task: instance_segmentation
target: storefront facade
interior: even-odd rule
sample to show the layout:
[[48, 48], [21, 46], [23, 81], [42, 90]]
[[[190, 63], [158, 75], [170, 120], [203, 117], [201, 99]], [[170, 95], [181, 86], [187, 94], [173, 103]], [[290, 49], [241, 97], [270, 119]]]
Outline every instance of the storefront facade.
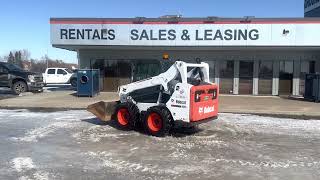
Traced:
[[[176, 60], [181, 60], [194, 63], [202, 61], [209, 63], [211, 81], [219, 84], [221, 93], [230, 94], [275, 95], [304, 95], [304, 77], [306, 73], [320, 72], [320, 19], [309, 19], [305, 18], [297, 19], [220, 19], [211, 18], [144, 18], [122, 19], [83, 19], [51, 18], [51, 42], [54, 47], [61, 48], [78, 52], [79, 64], [81, 68], [98, 68], [101, 72], [101, 84], [104, 91], [116, 91], [118, 86], [124, 84], [159, 74], [164, 71]], [[169, 60], [162, 59], [164, 54], [169, 56]]]

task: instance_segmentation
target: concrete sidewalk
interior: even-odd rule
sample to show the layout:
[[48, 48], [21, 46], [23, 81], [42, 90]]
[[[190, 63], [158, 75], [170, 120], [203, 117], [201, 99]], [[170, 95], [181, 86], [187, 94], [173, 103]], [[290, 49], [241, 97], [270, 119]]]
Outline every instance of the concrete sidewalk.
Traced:
[[270, 115], [277, 116], [306, 118], [313, 118], [320, 119], [320, 103], [309, 102], [302, 99], [295, 99], [283, 97], [271, 96], [266, 97], [254, 96], [238, 96], [222, 95], [219, 102], [220, 104], [220, 108], [219, 112], [234, 113], [256, 114], [261, 115]]
[[53, 91], [49, 92], [39, 93], [31, 95], [21, 96], [14, 98], [0, 100], [0, 108], [25, 108], [27, 109], [31, 108], [38, 109], [68, 109], [66, 110], [73, 109], [85, 109], [89, 105], [101, 101], [114, 101], [119, 99], [117, 93], [111, 92], [101, 92], [100, 95], [93, 97], [78, 97], [75, 91]]
[[[255, 114], [292, 117], [296, 117], [315, 118], [320, 119], [320, 103], [316, 103], [299, 100], [295, 100], [286, 98], [276, 97], [247, 96], [239, 96], [221, 95], [219, 101], [220, 105], [219, 108], [219, 112], [238, 113], [242, 113]], [[48, 92], [30, 95], [7, 99], [0, 100], [0, 108], [17, 108], [53, 110], [85, 109], [90, 104], [101, 101], [113, 101], [118, 100], [118, 95], [114, 92], [103, 92], [98, 96], [92, 98], [88, 97], [78, 97], [75, 95], [75, 91], [56, 91], [52, 92]]]

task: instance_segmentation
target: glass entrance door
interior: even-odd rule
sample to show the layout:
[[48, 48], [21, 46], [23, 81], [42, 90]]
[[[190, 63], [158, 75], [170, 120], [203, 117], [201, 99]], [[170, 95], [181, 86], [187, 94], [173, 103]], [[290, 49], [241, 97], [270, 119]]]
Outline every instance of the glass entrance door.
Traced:
[[239, 94], [252, 94], [253, 90], [253, 68], [254, 66], [253, 61], [240, 61], [239, 70]]
[[292, 94], [292, 90], [293, 76], [293, 61], [280, 61], [280, 65], [279, 80], [279, 95], [288, 95]]
[[220, 77], [220, 82], [219, 86], [220, 90], [220, 93], [225, 94], [232, 94], [233, 92], [233, 88], [234, 70], [234, 61], [221, 61], [219, 65], [220, 73], [219, 71]]
[[271, 95], [272, 93], [272, 89], [273, 71], [273, 62], [271, 61], [260, 61], [259, 66], [259, 73], [258, 94], [261, 95]]
[[304, 95], [305, 91], [305, 79], [306, 74], [311, 73], [315, 73], [315, 61], [301, 61], [300, 78], [300, 90], [299, 88], [300, 92], [299, 91], [300, 95]]

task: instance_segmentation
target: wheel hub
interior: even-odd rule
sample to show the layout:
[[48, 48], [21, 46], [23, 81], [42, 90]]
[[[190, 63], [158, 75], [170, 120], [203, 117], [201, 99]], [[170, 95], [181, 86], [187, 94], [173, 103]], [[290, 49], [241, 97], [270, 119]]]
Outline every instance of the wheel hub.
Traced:
[[161, 130], [162, 128], [162, 120], [160, 115], [156, 113], [152, 113], [148, 116], [147, 121], [147, 122], [149, 129], [155, 132], [157, 132]]

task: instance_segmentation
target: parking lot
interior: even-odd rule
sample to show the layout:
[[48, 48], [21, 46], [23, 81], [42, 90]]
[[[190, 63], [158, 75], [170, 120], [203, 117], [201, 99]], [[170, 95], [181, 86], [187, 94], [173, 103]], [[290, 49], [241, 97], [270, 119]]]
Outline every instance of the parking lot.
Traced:
[[82, 110], [47, 112], [34, 112], [21, 109], [15, 110], [0, 110], [0, 165], [0, 179], [247, 179], [318, 179], [320, 166], [320, 120], [284, 119], [251, 115], [231, 114], [221, 113], [219, 119], [202, 125], [195, 129], [175, 129], [171, 136], [163, 138], [152, 137], [136, 131], [123, 131], [115, 129], [112, 123], [102, 123], [87, 112]]

